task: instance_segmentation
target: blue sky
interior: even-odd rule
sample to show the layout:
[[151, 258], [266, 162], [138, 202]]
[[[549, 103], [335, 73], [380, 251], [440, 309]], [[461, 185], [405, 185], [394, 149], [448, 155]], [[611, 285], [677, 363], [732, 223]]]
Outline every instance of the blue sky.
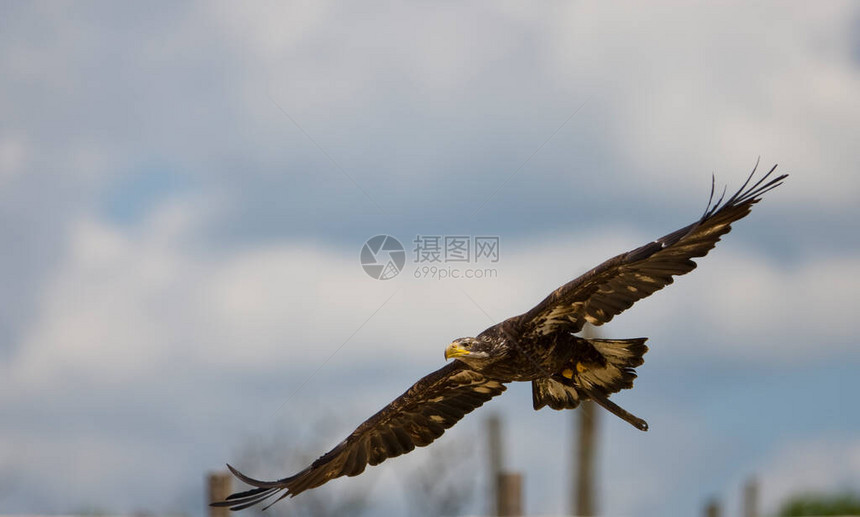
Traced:
[[[285, 475], [304, 466], [288, 456], [306, 444], [320, 454], [424, 374], [441, 366], [444, 345], [531, 307], [552, 289], [608, 258], [689, 223], [703, 211], [713, 172], [719, 185], [738, 186], [757, 160], [791, 174], [693, 272], [600, 330], [608, 337], [649, 336], [651, 348], [634, 390], [617, 395], [619, 403], [652, 424], [644, 434], [605, 414], [600, 455], [600, 506], [605, 516], [695, 514], [708, 496], [721, 495], [732, 510], [742, 480], [759, 475], [766, 511], [798, 489], [835, 490], [860, 484], [860, 422], [854, 409], [860, 257], [858, 151], [860, 130], [860, 10], [851, 2], [801, 3], [568, 3], [529, 5], [511, 2], [414, 3], [216, 2], [147, 4], [2, 2], [0, 20], [0, 282], [0, 508], [11, 513], [65, 513], [96, 507], [120, 513], [144, 510], [202, 515], [203, 474], [229, 461], [240, 466], [249, 443], [276, 438], [286, 452], [265, 474]], [[566, 510], [567, 449], [573, 413], [532, 412], [528, 386], [517, 386], [452, 429], [436, 446], [475, 443], [476, 498], [468, 512], [482, 512], [480, 427], [491, 410], [505, 416], [509, 467], [525, 473], [527, 509], [537, 515]], [[410, 244], [415, 235], [499, 235], [502, 250], [494, 278], [434, 281], [414, 278], [414, 262], [393, 281], [374, 281], [361, 271], [358, 252], [367, 238], [384, 232]], [[409, 475], [430, 458], [432, 447], [319, 489], [332, 497], [366, 489], [378, 513], [402, 514], [410, 493]]]

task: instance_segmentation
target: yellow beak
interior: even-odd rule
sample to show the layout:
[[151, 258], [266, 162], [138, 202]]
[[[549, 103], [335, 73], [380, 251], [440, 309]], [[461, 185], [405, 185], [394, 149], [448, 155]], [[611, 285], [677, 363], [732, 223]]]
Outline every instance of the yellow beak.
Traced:
[[445, 358], [446, 360], [463, 356], [469, 355], [469, 351], [459, 346], [452, 342], [445, 350]]

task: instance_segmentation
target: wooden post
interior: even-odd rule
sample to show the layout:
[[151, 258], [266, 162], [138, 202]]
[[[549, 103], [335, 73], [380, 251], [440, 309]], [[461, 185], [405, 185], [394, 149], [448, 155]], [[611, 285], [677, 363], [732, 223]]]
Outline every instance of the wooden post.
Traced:
[[504, 468], [504, 459], [503, 455], [501, 422], [500, 417], [496, 414], [492, 414], [487, 419], [488, 446], [489, 460], [489, 473], [488, 477], [489, 483], [489, 515], [501, 515], [502, 502], [502, 475]]
[[520, 473], [504, 472], [498, 476], [499, 497], [498, 501], [499, 507], [498, 512], [498, 516], [503, 517], [519, 517], [523, 515], [523, 503], [522, 476]]
[[[598, 439], [598, 412], [592, 401], [584, 401], [573, 413], [578, 425], [578, 432], [574, 449], [575, 475], [574, 486], [571, 492], [573, 499], [570, 506], [572, 515], [587, 517], [595, 515], [596, 511], [595, 480], [595, 455]], [[582, 336], [587, 339], [599, 337], [593, 326], [587, 324], [583, 330]]]
[[207, 496], [208, 500], [207, 506], [209, 510], [208, 517], [229, 517], [231, 512], [228, 508], [220, 507], [214, 507], [208, 506], [208, 503], [225, 500], [232, 492], [232, 477], [229, 472], [223, 471], [217, 472], [210, 472], [207, 478], [208, 492]]
[[721, 514], [719, 501], [715, 498], [711, 498], [708, 502], [705, 507], [705, 517], [720, 517]]
[[758, 517], [758, 483], [756, 477], [751, 477], [745, 482], [743, 489], [743, 502], [742, 513], [743, 517]]
[[588, 517], [595, 515], [594, 476], [594, 469], [598, 413], [592, 401], [584, 401], [577, 410], [579, 423], [578, 448], [576, 455], [576, 464], [577, 468], [575, 492], [574, 515]]

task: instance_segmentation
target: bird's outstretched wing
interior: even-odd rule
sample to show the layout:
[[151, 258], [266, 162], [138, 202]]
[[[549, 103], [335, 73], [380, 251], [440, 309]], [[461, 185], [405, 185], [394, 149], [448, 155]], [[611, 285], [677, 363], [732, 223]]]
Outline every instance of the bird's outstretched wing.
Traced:
[[691, 259], [704, 256], [712, 249], [722, 236], [731, 230], [731, 223], [746, 216], [764, 193], [780, 185], [787, 175], [780, 175], [767, 181], [777, 167], [775, 165], [769, 172], [752, 184], [755, 168], [741, 188], [724, 202], [724, 195], [714, 202], [713, 179], [710, 199], [704, 214], [698, 221], [638, 248], [611, 258], [585, 274], [558, 288], [531, 310], [510, 320], [510, 324], [519, 329], [522, 335], [540, 336], [559, 331], [578, 332], [586, 322], [596, 325], [602, 325], [633, 305], [637, 301], [672, 283], [673, 277], [693, 271], [697, 264]]
[[223, 502], [212, 503], [213, 506], [229, 507], [233, 510], [240, 510], [262, 502], [283, 491], [272, 504], [284, 498], [321, 485], [339, 476], [355, 476], [363, 472], [367, 465], [376, 465], [389, 458], [395, 457], [431, 443], [464, 416], [506, 389], [502, 381], [487, 378], [469, 368], [460, 361], [453, 361], [442, 368], [422, 378], [402, 395], [363, 423], [348, 437], [334, 448], [297, 474], [277, 481], [266, 482], [249, 478], [228, 464], [235, 477], [257, 488], [231, 495]]

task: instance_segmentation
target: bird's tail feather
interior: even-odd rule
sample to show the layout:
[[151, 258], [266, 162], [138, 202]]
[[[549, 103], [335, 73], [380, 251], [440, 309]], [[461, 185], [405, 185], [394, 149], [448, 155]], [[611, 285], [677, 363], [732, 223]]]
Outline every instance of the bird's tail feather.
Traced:
[[647, 429], [647, 424], [608, 400], [608, 395], [633, 386], [633, 381], [636, 377], [635, 368], [644, 363], [644, 355], [648, 349], [645, 344], [646, 338], [632, 339], [586, 339], [588, 343], [603, 359], [580, 368], [576, 365], [571, 366], [570, 376], [560, 374], [532, 381], [533, 405], [535, 411], [545, 406], [558, 410], [576, 408], [582, 400], [591, 399], [609, 411], [642, 430]]
[[644, 354], [649, 350], [645, 343], [648, 338], [620, 339], [587, 339], [588, 343], [605, 359], [605, 365], [601, 366], [591, 365], [583, 371], [577, 373], [576, 377], [579, 385], [588, 388], [596, 385], [608, 394], [631, 388], [636, 377], [635, 368], [644, 364]]
[[[218, 507], [227, 507], [232, 511], [242, 510], [263, 502], [286, 488], [283, 481], [262, 481], [251, 478], [247, 476], [228, 464], [227, 466], [236, 477], [247, 484], [257, 488], [246, 491], [235, 493], [227, 497], [224, 501], [212, 502], [209, 506]], [[287, 496], [290, 492], [285, 492], [277, 499], [263, 508], [264, 511], [273, 504]]]

